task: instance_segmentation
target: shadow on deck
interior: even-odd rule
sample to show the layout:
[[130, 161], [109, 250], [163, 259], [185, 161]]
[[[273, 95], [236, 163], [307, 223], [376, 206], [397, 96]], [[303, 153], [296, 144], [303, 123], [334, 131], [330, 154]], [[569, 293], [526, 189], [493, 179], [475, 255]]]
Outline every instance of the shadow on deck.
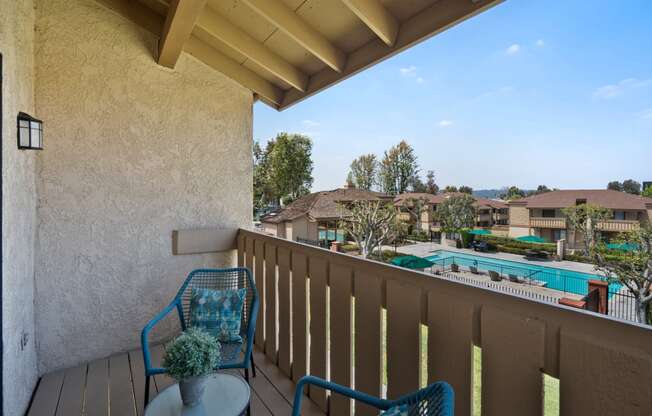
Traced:
[[[44, 375], [37, 385], [30, 408], [27, 413], [28, 416], [73, 416], [78, 415], [99, 416], [140, 416], [144, 414], [143, 407], [145, 378], [142, 354], [141, 350], [135, 350]], [[295, 385], [287, 376], [262, 353], [255, 349], [254, 358], [256, 362], [257, 376], [250, 378], [251, 394], [251, 415], [256, 416], [290, 416]], [[150, 386], [150, 401], [160, 391], [174, 382], [169, 376], [155, 376]], [[325, 415], [311, 400], [303, 400], [302, 415]], [[151, 350], [154, 363], [158, 364], [163, 356], [163, 345], [158, 345]]]

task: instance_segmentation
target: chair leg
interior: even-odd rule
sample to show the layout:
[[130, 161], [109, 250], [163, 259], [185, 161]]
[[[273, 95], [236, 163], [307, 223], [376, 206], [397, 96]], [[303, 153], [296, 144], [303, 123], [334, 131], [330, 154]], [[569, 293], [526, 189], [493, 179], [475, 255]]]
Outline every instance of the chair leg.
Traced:
[[256, 377], [256, 369], [254, 361], [253, 352], [250, 357], [252, 372], [253, 377]]
[[248, 368], [245, 368], [244, 370], [245, 380], [246, 380], [248, 384], [249, 382], [249, 373]]
[[149, 399], [150, 379], [150, 376], [146, 376], [145, 386], [144, 399], [144, 403], [145, 407], [148, 403]]

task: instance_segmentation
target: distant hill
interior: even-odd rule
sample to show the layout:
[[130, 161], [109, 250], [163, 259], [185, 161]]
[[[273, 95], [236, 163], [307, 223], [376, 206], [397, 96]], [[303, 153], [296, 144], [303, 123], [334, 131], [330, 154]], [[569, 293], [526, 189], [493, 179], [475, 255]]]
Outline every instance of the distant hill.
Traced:
[[489, 199], [494, 199], [498, 198], [500, 194], [505, 191], [498, 189], [484, 189], [482, 190], [475, 190], [473, 191], [473, 195], [477, 197]]

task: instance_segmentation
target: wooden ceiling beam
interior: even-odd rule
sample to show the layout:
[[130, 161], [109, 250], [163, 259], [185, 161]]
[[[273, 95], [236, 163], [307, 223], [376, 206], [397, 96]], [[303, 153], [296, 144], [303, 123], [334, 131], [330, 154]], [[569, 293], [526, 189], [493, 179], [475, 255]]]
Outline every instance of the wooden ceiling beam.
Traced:
[[192, 36], [184, 46], [184, 51], [195, 57], [207, 65], [229, 77], [260, 96], [268, 103], [273, 103], [273, 108], [278, 108], [284, 97], [285, 93], [280, 88], [261, 77], [253, 71], [239, 64], [239, 63], [212, 47], [195, 36]]
[[[223, 54], [192, 35], [184, 46], [184, 50], [205, 64], [222, 73], [226, 76], [234, 80], [260, 97], [263, 102], [277, 109], [284, 98], [285, 92], [247, 68], [242, 67], [239, 63]], [[131, 0], [95, 0], [100, 4], [139, 26], [147, 30], [155, 36], [161, 37], [164, 18], [149, 8]]]
[[397, 37], [399, 29], [399, 23], [395, 17], [387, 10], [379, 0], [342, 0], [345, 5], [377, 35], [383, 42], [389, 46], [393, 46]]
[[289, 8], [280, 0], [242, 0], [255, 11], [293, 39], [300, 45], [335, 71], [342, 72], [346, 64], [347, 59], [346, 55], [321, 34], [299, 17], [294, 11]]
[[308, 83], [308, 76], [304, 73], [268, 49], [265, 45], [251, 37], [251, 36], [219, 14], [207, 7], [204, 10], [197, 23], [197, 27], [207, 32], [238, 52], [244, 55], [249, 59], [300, 91], [305, 91]]
[[390, 48], [378, 39], [373, 40], [355, 51], [349, 54], [346, 69], [343, 73], [336, 73], [327, 70], [323, 70], [311, 76], [307, 92], [303, 93], [295, 90], [288, 90], [279, 110], [287, 108], [311, 96], [380, 62], [420, 42], [438, 34], [500, 3], [505, 0], [483, 0], [471, 1], [449, 0], [439, 0], [432, 5], [402, 23], [395, 44]]
[[169, 7], [159, 43], [159, 50], [158, 63], [169, 68], [174, 68], [186, 42], [190, 37], [193, 29], [198, 18], [206, 3], [206, 0], [172, 0]]

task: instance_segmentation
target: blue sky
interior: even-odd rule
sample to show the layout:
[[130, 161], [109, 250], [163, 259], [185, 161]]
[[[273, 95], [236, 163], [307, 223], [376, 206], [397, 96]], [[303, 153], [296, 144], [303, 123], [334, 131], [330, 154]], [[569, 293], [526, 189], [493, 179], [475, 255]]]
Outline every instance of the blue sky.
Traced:
[[589, 2], [578, 0], [530, 1], [508, 0], [492, 9], [357, 75], [283, 112], [278, 112], [258, 102], [254, 109], [254, 139], [263, 142], [283, 131], [307, 134], [314, 140], [314, 191], [343, 186], [351, 160], [363, 153], [374, 153], [381, 157], [384, 150], [404, 139], [415, 147], [423, 174], [430, 169], [435, 170], [438, 185], [469, 185], [475, 189], [494, 188], [510, 185], [532, 188], [540, 184], [562, 188], [604, 188], [608, 181], [633, 178], [639, 181], [652, 179], [652, 0], [596, 0]]

